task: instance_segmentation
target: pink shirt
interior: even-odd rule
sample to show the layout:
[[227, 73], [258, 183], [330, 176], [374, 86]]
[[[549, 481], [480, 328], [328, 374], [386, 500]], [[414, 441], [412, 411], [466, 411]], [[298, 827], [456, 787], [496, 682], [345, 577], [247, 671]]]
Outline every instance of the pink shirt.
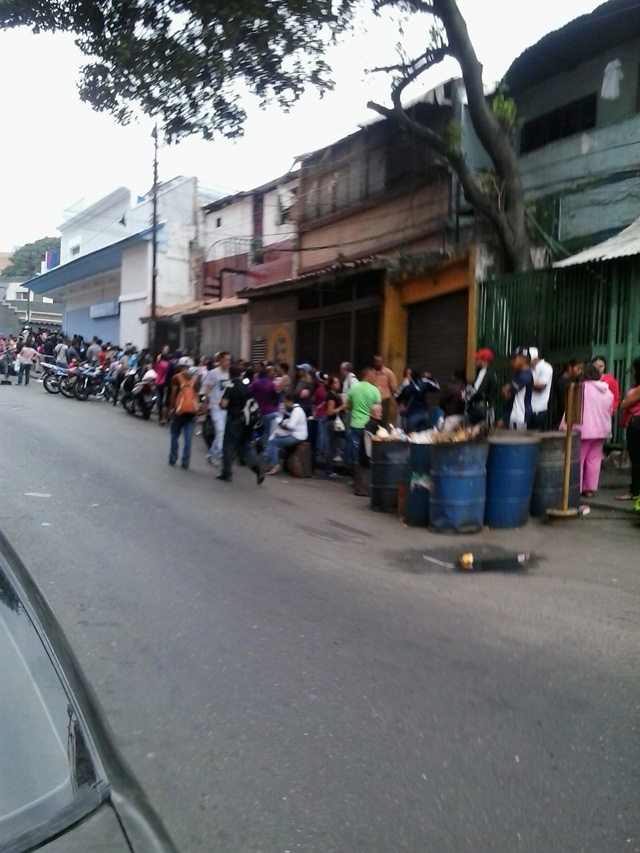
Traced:
[[613, 393], [604, 381], [588, 380], [583, 382], [583, 411], [582, 424], [576, 424], [574, 428], [579, 431], [583, 439], [606, 439], [611, 433]]
[[37, 355], [37, 351], [33, 348], [27, 345], [23, 346], [18, 355], [18, 359], [21, 363], [30, 364]]

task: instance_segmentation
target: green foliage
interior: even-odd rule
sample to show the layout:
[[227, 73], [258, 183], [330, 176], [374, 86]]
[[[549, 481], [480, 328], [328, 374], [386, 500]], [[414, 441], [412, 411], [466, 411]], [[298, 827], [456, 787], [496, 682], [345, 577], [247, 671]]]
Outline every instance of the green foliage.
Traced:
[[241, 134], [245, 116], [240, 97], [243, 86], [260, 97], [263, 103], [274, 100], [286, 111], [309, 85], [325, 92], [334, 86], [323, 55], [331, 36], [348, 25], [353, 2], [319, 0], [123, 0], [13, 0], [0, 4], [0, 29], [28, 25], [34, 32], [62, 30], [77, 34], [77, 44], [89, 60], [81, 71], [80, 97], [98, 111], [110, 112], [122, 124], [130, 122], [134, 103], [145, 113], [157, 119], [169, 142], [196, 133], [209, 140], [216, 132], [231, 137]]
[[451, 119], [446, 122], [444, 129], [444, 138], [447, 149], [447, 152], [450, 156], [457, 157], [461, 156], [463, 131], [461, 122]]
[[60, 238], [52, 237], [45, 237], [34, 242], [26, 244], [14, 251], [9, 265], [2, 270], [0, 277], [7, 278], [19, 278], [28, 279], [39, 273], [44, 254], [48, 251], [60, 251]]
[[479, 183], [482, 193], [486, 196], [493, 199], [498, 209], [501, 209], [503, 200], [503, 188], [504, 184], [502, 180], [497, 176], [495, 172], [489, 169], [483, 169], [479, 176]]
[[508, 94], [508, 88], [505, 82], [501, 81], [492, 97], [490, 102], [492, 112], [508, 135], [513, 136], [519, 122], [515, 101]]

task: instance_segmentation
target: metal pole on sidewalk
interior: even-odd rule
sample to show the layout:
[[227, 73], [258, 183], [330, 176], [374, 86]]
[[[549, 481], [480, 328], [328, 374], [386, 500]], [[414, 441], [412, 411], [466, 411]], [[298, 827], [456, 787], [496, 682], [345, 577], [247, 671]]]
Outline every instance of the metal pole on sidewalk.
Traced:
[[152, 237], [152, 270], [151, 293], [151, 313], [150, 322], [149, 349], [155, 360], [156, 354], [156, 342], [157, 292], [157, 247], [158, 201], [158, 129], [156, 124], [151, 135], [154, 140], [153, 187]]
[[576, 518], [579, 514], [577, 507], [569, 508], [570, 476], [571, 476], [572, 434], [574, 423], [582, 423], [582, 387], [571, 383], [566, 390], [565, 399], [565, 411], [566, 431], [562, 497], [561, 508], [551, 508], [547, 510], [547, 518]]

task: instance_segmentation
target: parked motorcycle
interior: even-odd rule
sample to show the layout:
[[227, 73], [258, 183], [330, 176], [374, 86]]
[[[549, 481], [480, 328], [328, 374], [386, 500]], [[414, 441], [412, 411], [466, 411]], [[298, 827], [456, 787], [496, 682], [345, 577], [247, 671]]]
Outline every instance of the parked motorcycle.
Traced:
[[73, 387], [74, 394], [76, 398], [82, 401], [87, 400], [90, 395], [97, 396], [102, 396], [104, 391], [104, 371], [102, 367], [98, 366], [81, 368]]
[[149, 420], [153, 410], [157, 405], [157, 390], [155, 384], [156, 372], [152, 370], [147, 372], [143, 378], [135, 384], [127, 401], [122, 403], [124, 407], [132, 416], [138, 411], [145, 420]]
[[43, 385], [46, 391], [51, 394], [60, 394], [60, 378], [63, 374], [63, 370], [54, 364], [44, 362], [42, 363], [43, 381]]
[[[74, 386], [79, 374], [79, 368], [74, 365], [70, 365], [66, 372], [61, 374], [59, 381], [60, 392], [66, 397], [70, 399], [74, 398]], [[64, 367], [60, 369], [64, 372]]]
[[131, 401], [133, 389], [138, 381], [138, 376], [136, 368], [129, 368], [126, 372], [119, 389], [118, 400], [127, 411]]

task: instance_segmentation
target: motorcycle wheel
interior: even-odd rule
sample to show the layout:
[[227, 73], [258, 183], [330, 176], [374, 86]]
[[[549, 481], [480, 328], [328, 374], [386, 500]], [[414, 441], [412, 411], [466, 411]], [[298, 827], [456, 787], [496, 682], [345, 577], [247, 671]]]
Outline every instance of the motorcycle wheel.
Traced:
[[51, 394], [59, 394], [61, 390], [58, 378], [54, 375], [48, 374], [43, 381], [43, 385], [46, 391]]
[[60, 381], [60, 390], [63, 396], [69, 399], [74, 398], [74, 394], [75, 376], [71, 380], [68, 376], [63, 376]]
[[139, 405], [142, 416], [144, 420], [149, 420], [151, 416], [152, 411], [150, 407], [142, 400], [141, 400]]
[[122, 405], [125, 410], [128, 413], [133, 416], [135, 415], [135, 401], [130, 398], [126, 398], [122, 401]]
[[89, 390], [88, 383], [84, 380], [80, 379], [76, 380], [73, 386], [73, 391], [74, 395], [78, 400], [85, 401], [89, 398]]

